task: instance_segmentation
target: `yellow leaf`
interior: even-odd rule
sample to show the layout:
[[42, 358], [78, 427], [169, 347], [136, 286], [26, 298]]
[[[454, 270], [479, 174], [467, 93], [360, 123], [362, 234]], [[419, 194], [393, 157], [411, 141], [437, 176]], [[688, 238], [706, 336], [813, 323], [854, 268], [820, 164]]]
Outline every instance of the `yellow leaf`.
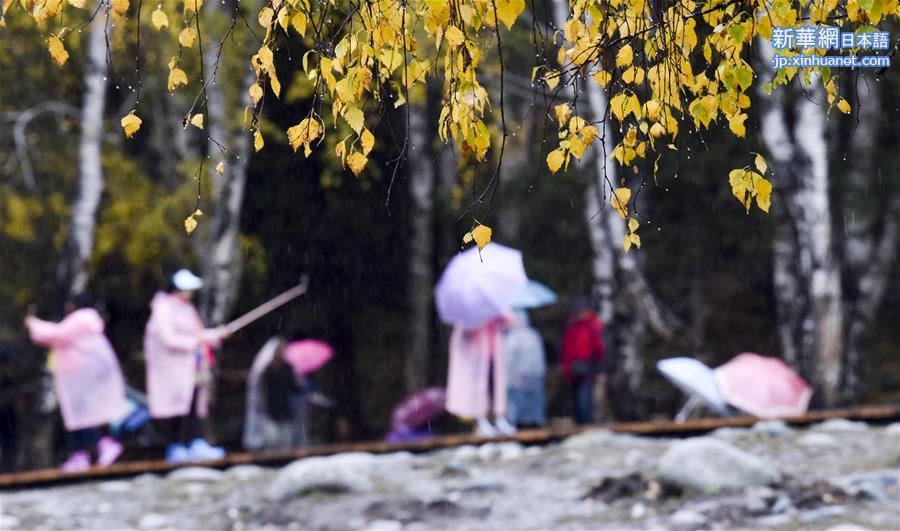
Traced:
[[68, 0], [69, 5], [71, 5], [76, 8], [83, 9], [84, 9], [86, 4], [86, 0]]
[[659, 123], [654, 123], [650, 128], [650, 135], [655, 138], [657, 138], [665, 134], [665, 128]]
[[570, 117], [572, 113], [570, 108], [567, 102], [554, 106], [554, 110], [556, 118], [561, 127], [568, 122]]
[[497, 17], [510, 29], [525, 7], [525, 0], [496, 0]]
[[610, 201], [613, 208], [620, 216], [623, 219], [627, 219], [628, 215], [628, 203], [630, 200], [632, 193], [630, 189], [623, 187], [615, 189], [614, 194]]
[[544, 80], [547, 85], [547, 87], [551, 90], [555, 89], [561, 79], [561, 73], [553, 71], [548, 73], [544, 75]]
[[202, 113], [198, 113], [191, 118], [190, 123], [194, 126], [200, 129], [204, 129], [204, 116]]
[[306, 118], [296, 125], [288, 129], [287, 133], [289, 142], [295, 152], [303, 145], [305, 154], [307, 157], [311, 152], [310, 144], [319, 137], [324, 134], [324, 129], [318, 120], [314, 118]]
[[184, 227], [187, 234], [189, 235], [195, 230], [198, 225], [197, 221], [192, 214], [184, 219]]
[[635, 150], [636, 154], [642, 158], [645, 158], [647, 146], [647, 142], [646, 142], [641, 141], [637, 146]]
[[281, 86], [280, 82], [273, 69], [272, 71], [268, 73], [270, 87], [272, 91], [276, 97], [280, 97]]
[[273, 10], [268, 6], [263, 8], [260, 12], [258, 16], [258, 23], [264, 28], [268, 29], [271, 27], [274, 14]]
[[610, 110], [614, 117], [615, 116], [617, 120], [621, 122], [625, 118], [626, 112], [627, 97], [624, 93], [620, 93], [613, 97], [610, 101]]
[[198, 209], [190, 215], [184, 220], [184, 227], [187, 234], [189, 235], [197, 228], [198, 224], [196, 217], [204, 215], [199, 209]]
[[357, 134], [360, 134], [364, 125], [364, 116], [362, 111], [357, 107], [353, 105], [348, 105], [343, 114], [344, 119]]
[[264, 140], [259, 129], [254, 134], [254, 146], [255, 152], [259, 152], [264, 146]]
[[270, 74], [274, 74], [275, 70], [274, 61], [274, 57], [273, 53], [269, 47], [264, 45], [259, 48], [257, 55], [257, 58], [260, 64], [265, 71]]
[[220, 161], [215, 168], [215, 172], [219, 175], [223, 175], [225, 170], [225, 166], [224, 162]]
[[633, 52], [632, 48], [629, 44], [625, 44], [619, 51], [616, 56], [615, 63], [617, 67], [622, 67], [631, 65], [633, 60]]
[[456, 48], [464, 42], [465, 38], [463, 33], [460, 29], [455, 26], [451, 26], [445, 31], [444, 36], [445, 40], [447, 41], [451, 48]]
[[631, 232], [635, 232], [638, 228], [640, 224], [635, 218], [630, 218], [628, 221], [628, 231]]
[[464, 244], [466, 244], [471, 243], [474, 239], [474, 238], [471, 231], [464, 234], [463, 239]]
[[253, 84], [252, 84], [248, 90], [252, 105], [255, 107], [263, 97], [263, 90], [258, 82]]
[[191, 48], [195, 39], [197, 35], [195, 30], [191, 27], [185, 27], [179, 34], [178, 40], [181, 46], [185, 48]]
[[600, 70], [593, 74], [593, 78], [601, 87], [605, 88], [608, 84], [611, 78], [610, 73], [603, 70]]
[[155, 29], [158, 31], [165, 27], [169, 27], [169, 21], [166, 13], [161, 10], [161, 6], [158, 6], [156, 10], [152, 12], [151, 17], [151, 22]]
[[203, 0], [184, 0], [184, 9], [185, 13], [192, 12], [196, 13], [201, 9], [203, 4]]
[[632, 243], [630, 239], [628, 234], [626, 234], [623, 239], [623, 246], [625, 253], [629, 252], [632, 245]]
[[628, 234], [628, 238], [634, 245], [635, 246], [639, 248], [641, 247], [641, 243], [640, 236], [632, 232], [632, 233]]
[[634, 66], [630, 66], [623, 74], [622, 79], [625, 83], [639, 85], [643, 83], [644, 79], [644, 70], [638, 67]]
[[371, 151], [374, 145], [375, 139], [372, 133], [366, 128], [364, 128], [360, 138], [363, 154], [367, 156]]
[[581, 129], [579, 133], [582, 137], [582, 141], [588, 146], [592, 145], [594, 140], [598, 134], [598, 129], [594, 126], [586, 126]]
[[53, 60], [57, 65], [61, 66], [65, 64], [69, 57], [69, 55], [60, 39], [54, 36], [48, 39], [48, 50]]
[[178, 86], [184, 85], [188, 85], [188, 79], [186, 73], [181, 69], [177, 67], [173, 67], [170, 71], [167, 85], [170, 92], [174, 91]]
[[772, 183], [761, 176], [754, 174], [754, 181], [756, 193], [756, 199], [758, 207], [765, 212], [768, 213], [771, 205], [771, 201]]
[[744, 122], [748, 116], [746, 113], [741, 113], [733, 116], [729, 118], [729, 127], [732, 132], [736, 135], [740, 137], [745, 137], [746, 132]]
[[636, 94], [632, 94], [632, 95], [628, 97], [625, 107], [625, 111], [626, 115], [630, 112], [638, 120], [641, 116], [641, 105], [639, 100]]
[[757, 169], [761, 174], [765, 174], [768, 168], [767, 164], [765, 160], [761, 154], [757, 154], [755, 160], [754, 164]]
[[301, 12], [297, 12], [291, 19], [291, 24], [296, 31], [302, 36], [306, 36], [305, 35], [307, 24], [307, 17], [305, 13]]
[[491, 240], [492, 234], [492, 230], [489, 226], [479, 224], [471, 231], [472, 237], [476, 244], [480, 250], [484, 248]]
[[113, 13], [120, 16], [125, 15], [129, 8], [129, 0], [110, 0], [110, 6]]
[[647, 120], [656, 122], [661, 108], [659, 103], [655, 100], [652, 99], [647, 101], [644, 105], [644, 115], [649, 119]]
[[347, 163], [352, 172], [357, 176], [361, 173], [365, 166], [367, 162], [367, 157], [358, 151], [354, 151], [347, 159]]
[[142, 121], [135, 113], [135, 111], [132, 111], [122, 118], [120, 122], [121, 125], [127, 138], [131, 138], [140, 128]]
[[561, 148], [557, 148], [549, 153], [546, 160], [549, 168], [553, 174], [557, 173], [557, 172], [565, 161], [565, 151]]
[[846, 99], [842, 98], [838, 102], [837, 106], [840, 111], [845, 114], [849, 114], [851, 111], [851, 107], [849, 103]]
[[744, 205], [748, 212], [751, 204], [752, 198], [751, 194], [753, 183], [752, 179], [748, 172], [744, 169], [734, 169], [729, 174], [729, 183], [732, 189], [733, 195]]

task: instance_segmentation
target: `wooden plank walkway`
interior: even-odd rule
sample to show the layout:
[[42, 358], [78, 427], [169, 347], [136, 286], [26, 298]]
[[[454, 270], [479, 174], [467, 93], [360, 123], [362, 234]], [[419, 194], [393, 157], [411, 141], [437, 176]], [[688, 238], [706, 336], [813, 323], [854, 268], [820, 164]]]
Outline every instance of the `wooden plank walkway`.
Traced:
[[[401, 451], [417, 453], [466, 445], [478, 445], [490, 442], [515, 441], [524, 444], [544, 444], [560, 440], [575, 434], [593, 429], [606, 429], [620, 433], [650, 436], [669, 436], [682, 437], [704, 433], [723, 427], [747, 427], [757, 423], [759, 418], [741, 417], [696, 419], [678, 423], [672, 421], [658, 422], [621, 422], [564, 428], [524, 430], [513, 436], [483, 438], [468, 434], [440, 436], [423, 440], [404, 443], [389, 443], [382, 441], [371, 441], [317, 445], [291, 451], [256, 453], [233, 453], [220, 460], [179, 465], [175, 465], [162, 461], [136, 461], [116, 463], [106, 468], [97, 468], [77, 473], [63, 473], [56, 469], [47, 469], [0, 475], [0, 490], [13, 490], [134, 476], [146, 473], [165, 473], [184, 466], [201, 466], [221, 469], [242, 464], [252, 464], [264, 466], [277, 466], [305, 457], [329, 455], [346, 452], [367, 452], [376, 454]], [[900, 404], [811, 411], [805, 416], [782, 418], [788, 425], [801, 426], [836, 418], [874, 422], [900, 421]]]

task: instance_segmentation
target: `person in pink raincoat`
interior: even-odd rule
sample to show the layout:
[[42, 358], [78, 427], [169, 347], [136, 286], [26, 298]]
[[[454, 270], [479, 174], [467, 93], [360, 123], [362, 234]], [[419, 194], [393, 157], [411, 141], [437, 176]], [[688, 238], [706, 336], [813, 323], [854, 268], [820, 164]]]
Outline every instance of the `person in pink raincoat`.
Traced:
[[61, 468], [70, 472], [87, 470], [91, 465], [90, 447], [97, 445], [97, 466], [108, 466], [120, 456], [123, 450], [122, 445], [108, 435], [103, 436], [102, 430], [108, 424], [122, 419], [128, 412], [125, 394], [125, 382], [115, 353], [104, 333], [104, 322], [97, 310], [92, 307], [86, 295], [75, 295], [66, 304], [66, 317], [59, 323], [45, 321], [33, 316], [26, 317], [25, 324], [34, 343], [50, 347], [55, 350], [51, 362], [55, 388], [66, 431], [66, 438], [71, 454]]
[[[445, 409], [458, 417], [475, 419], [477, 434], [486, 436], [515, 433], [515, 428], [505, 419], [507, 400], [506, 366], [504, 356], [504, 332], [508, 323], [507, 318], [500, 316], [472, 330], [467, 330], [459, 325], [455, 326], [451, 335], [449, 347], [449, 363]], [[490, 409], [493, 413], [494, 426], [487, 420]]]
[[151, 417], [156, 419], [169, 443], [166, 454], [167, 460], [174, 463], [201, 460], [218, 459], [224, 456], [224, 449], [209, 445], [202, 436], [202, 421], [208, 414], [208, 385], [210, 370], [209, 348], [217, 346], [228, 334], [224, 327], [210, 329], [205, 327], [197, 310], [191, 302], [194, 293], [203, 286], [203, 280], [183, 268], [172, 276], [168, 291], [156, 293], [151, 303], [151, 315], [145, 329], [144, 346], [146, 365], [148, 406]]

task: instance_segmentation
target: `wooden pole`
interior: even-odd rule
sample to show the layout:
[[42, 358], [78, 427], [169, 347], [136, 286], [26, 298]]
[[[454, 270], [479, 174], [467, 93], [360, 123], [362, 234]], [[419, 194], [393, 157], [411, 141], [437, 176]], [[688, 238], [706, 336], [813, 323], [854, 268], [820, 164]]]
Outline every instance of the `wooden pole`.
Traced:
[[232, 334], [251, 323], [290, 301], [300, 296], [306, 292], [308, 287], [308, 279], [305, 275], [299, 284], [257, 307], [232, 321], [225, 326], [229, 333]]

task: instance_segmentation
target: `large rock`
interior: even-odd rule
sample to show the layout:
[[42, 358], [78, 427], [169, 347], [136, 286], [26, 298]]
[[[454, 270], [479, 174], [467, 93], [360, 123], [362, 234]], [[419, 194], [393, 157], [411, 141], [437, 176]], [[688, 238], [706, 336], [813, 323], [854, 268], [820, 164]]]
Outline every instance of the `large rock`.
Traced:
[[224, 472], [230, 478], [240, 481], [244, 481], [258, 477], [266, 473], [265, 469], [257, 465], [247, 464], [239, 465], [231, 467]]
[[870, 499], [882, 503], [890, 503], [891, 499], [885, 489], [900, 484], [900, 470], [892, 469], [882, 469], [863, 472], [832, 478], [828, 481], [833, 485], [843, 490], [850, 495]]
[[223, 472], [212, 468], [189, 466], [190, 467], [179, 468], [168, 474], [167, 479], [175, 481], [206, 482], [215, 482], [221, 480], [225, 476]]
[[837, 447], [841, 444], [832, 436], [824, 433], [810, 432], [797, 439], [797, 444], [809, 447]]
[[813, 430], [836, 432], [859, 432], [866, 431], [870, 428], [865, 422], [859, 421], [853, 421], [845, 419], [835, 418], [817, 424], [812, 427]]
[[142, 516], [138, 522], [138, 528], [144, 530], [161, 529], [166, 527], [170, 522], [168, 518], [164, 515], [155, 513], [149, 513]]
[[480, 460], [485, 462], [504, 461], [508, 461], [520, 458], [524, 451], [524, 447], [519, 442], [502, 442], [500, 443], [488, 443], [480, 446], [477, 450], [477, 454]]
[[679, 528], [685, 528], [694, 529], [701, 528], [706, 522], [706, 518], [698, 512], [688, 509], [680, 509], [673, 514], [670, 519], [672, 526]]
[[793, 430], [784, 421], [776, 419], [772, 419], [770, 420], [762, 420], [753, 425], [752, 431], [766, 434], [772, 437], [783, 437], [791, 434]]
[[743, 451], [721, 440], [709, 437], [701, 437], [674, 442], [660, 459], [658, 465], [659, 476], [665, 482], [686, 489], [714, 491], [724, 488], [769, 485], [781, 481], [781, 472], [774, 466], [753, 455]]
[[315, 491], [335, 493], [352, 492], [366, 492], [372, 489], [371, 473], [376, 464], [375, 458], [372, 454], [356, 452], [323, 457], [313, 457], [295, 461], [281, 470], [277, 475], [267, 493], [269, 500], [281, 500]]
[[571, 450], [584, 450], [596, 448], [623, 447], [638, 446], [643, 442], [637, 437], [632, 435], [616, 433], [610, 430], [601, 428], [589, 430], [571, 436], [565, 439], [561, 444], [563, 448]]

